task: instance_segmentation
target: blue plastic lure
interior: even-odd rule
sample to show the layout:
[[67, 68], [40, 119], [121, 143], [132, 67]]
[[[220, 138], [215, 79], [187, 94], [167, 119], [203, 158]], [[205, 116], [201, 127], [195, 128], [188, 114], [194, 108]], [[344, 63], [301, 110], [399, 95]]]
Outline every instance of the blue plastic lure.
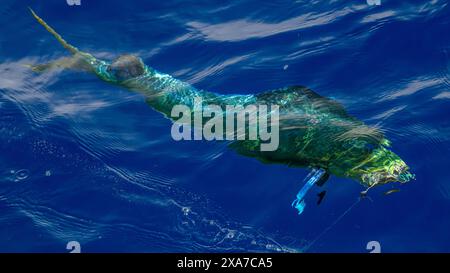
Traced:
[[[297, 194], [295, 199], [292, 204], [292, 206], [298, 210], [298, 214], [300, 214], [303, 212], [306, 205], [304, 198], [307, 193], [311, 188], [311, 187], [319, 181], [326, 173], [326, 171], [322, 169], [315, 169], [305, 178], [309, 180], [306, 183]], [[307, 178], [310, 177], [309, 179]]]

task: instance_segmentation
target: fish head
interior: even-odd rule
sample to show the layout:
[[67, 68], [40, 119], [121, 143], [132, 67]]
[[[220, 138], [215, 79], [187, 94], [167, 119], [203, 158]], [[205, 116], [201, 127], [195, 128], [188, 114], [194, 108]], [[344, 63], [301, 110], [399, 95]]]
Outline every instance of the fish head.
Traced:
[[355, 171], [357, 173], [358, 179], [364, 186], [370, 187], [394, 182], [405, 183], [415, 178], [415, 175], [409, 172], [409, 168], [405, 162], [395, 153], [385, 147], [381, 146], [373, 150], [365, 160]]
[[145, 72], [145, 65], [139, 57], [132, 55], [121, 55], [110, 64], [107, 69], [108, 72], [115, 77], [116, 80], [120, 82], [143, 75]]

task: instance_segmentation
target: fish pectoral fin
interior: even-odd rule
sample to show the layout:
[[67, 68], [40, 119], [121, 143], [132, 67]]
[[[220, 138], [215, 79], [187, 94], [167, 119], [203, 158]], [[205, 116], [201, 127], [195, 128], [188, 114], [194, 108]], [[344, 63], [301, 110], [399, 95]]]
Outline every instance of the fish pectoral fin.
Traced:
[[320, 205], [324, 198], [326, 194], [326, 190], [323, 191], [318, 194], [317, 193], [318, 198], [317, 205]]

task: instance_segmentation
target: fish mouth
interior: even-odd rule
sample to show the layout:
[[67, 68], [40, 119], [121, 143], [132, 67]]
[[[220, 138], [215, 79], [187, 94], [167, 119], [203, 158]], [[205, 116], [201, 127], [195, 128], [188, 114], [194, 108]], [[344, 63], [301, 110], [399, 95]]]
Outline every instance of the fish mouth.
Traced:
[[406, 183], [414, 179], [415, 179], [415, 175], [409, 172], [409, 168], [403, 161], [399, 160], [395, 161], [391, 164], [384, 166], [381, 170], [377, 170], [363, 174], [361, 178], [363, 183], [364, 184], [370, 187], [377, 185], [385, 184], [393, 182]]

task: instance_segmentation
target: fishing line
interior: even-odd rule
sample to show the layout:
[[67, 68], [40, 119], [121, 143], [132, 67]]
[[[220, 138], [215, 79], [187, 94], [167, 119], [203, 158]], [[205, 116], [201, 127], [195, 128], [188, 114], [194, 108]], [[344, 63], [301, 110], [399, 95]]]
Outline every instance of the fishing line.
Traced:
[[314, 244], [324, 235], [330, 230], [346, 215], [364, 198], [358, 197], [358, 199], [347, 208], [333, 223], [322, 231], [316, 238], [311, 241], [311, 243], [306, 246], [303, 250], [304, 251], [306, 251]]

